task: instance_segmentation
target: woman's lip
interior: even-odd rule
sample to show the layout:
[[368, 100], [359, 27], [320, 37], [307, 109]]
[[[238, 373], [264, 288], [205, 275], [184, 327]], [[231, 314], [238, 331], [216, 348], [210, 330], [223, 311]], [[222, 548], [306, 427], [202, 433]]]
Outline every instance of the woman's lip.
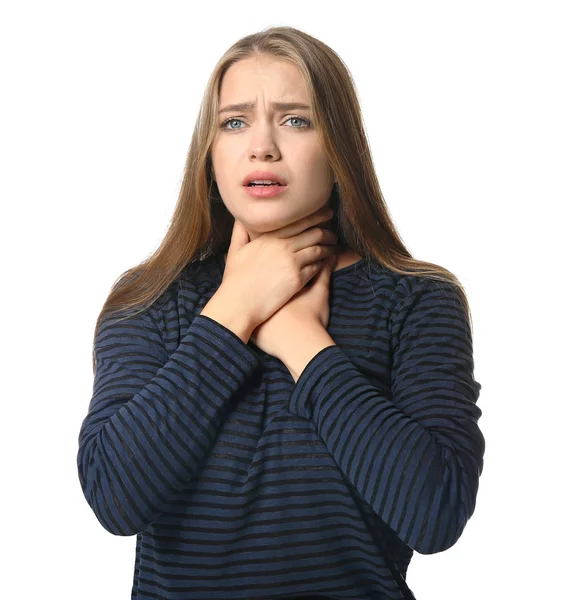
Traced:
[[262, 198], [266, 198], [274, 196], [283, 192], [288, 186], [286, 185], [272, 185], [268, 186], [244, 186], [249, 195], [253, 197]]

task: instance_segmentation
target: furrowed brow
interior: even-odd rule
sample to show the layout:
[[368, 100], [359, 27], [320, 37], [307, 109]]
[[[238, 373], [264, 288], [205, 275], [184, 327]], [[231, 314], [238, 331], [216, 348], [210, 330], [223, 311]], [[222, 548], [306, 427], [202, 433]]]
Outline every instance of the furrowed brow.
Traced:
[[[255, 107], [255, 103], [249, 101], [236, 104], [231, 104], [226, 106], [219, 110], [218, 114], [229, 112], [234, 112], [253, 111]], [[277, 111], [282, 111], [298, 109], [303, 109], [310, 110], [310, 106], [302, 103], [290, 102], [287, 103], [283, 102], [273, 102], [272, 105]]]

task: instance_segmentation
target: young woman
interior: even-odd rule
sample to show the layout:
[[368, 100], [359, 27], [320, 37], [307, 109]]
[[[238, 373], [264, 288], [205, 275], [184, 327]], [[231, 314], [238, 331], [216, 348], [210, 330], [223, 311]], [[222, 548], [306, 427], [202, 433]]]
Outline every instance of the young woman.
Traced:
[[455, 544], [474, 511], [486, 442], [477, 424], [482, 412], [476, 404], [481, 386], [474, 378], [470, 311], [465, 293], [456, 277], [441, 266], [412, 258], [389, 217], [374, 171], [353, 84], [341, 59], [322, 42], [292, 27], [276, 27], [241, 39], [226, 52], [211, 76], [192, 139], [177, 207], [165, 239], [152, 256], [117, 279], [96, 323], [94, 345], [94, 392], [79, 434], [78, 471], [84, 495], [102, 526], [114, 535], [137, 535], [132, 599], [338, 598], [367, 600], [415, 598], [405, 579], [412, 553], [440, 553]]

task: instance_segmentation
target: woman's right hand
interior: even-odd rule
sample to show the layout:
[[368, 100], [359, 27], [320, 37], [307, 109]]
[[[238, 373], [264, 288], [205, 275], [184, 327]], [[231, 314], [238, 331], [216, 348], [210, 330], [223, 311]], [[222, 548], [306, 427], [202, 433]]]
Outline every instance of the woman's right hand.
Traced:
[[312, 279], [321, 268], [323, 259], [335, 252], [336, 236], [332, 231], [316, 226], [329, 220], [332, 216], [328, 207], [323, 207], [314, 213], [284, 227], [261, 235], [253, 241], [249, 241], [249, 235], [242, 223], [235, 219], [222, 282], [218, 291], [221, 295], [231, 299], [240, 311], [244, 311], [249, 322], [254, 328], [265, 321], [282, 307]]

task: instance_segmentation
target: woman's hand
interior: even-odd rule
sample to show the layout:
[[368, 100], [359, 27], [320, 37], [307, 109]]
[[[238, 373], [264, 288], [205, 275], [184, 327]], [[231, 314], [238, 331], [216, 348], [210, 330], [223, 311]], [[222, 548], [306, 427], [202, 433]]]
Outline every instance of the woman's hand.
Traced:
[[329, 300], [329, 288], [331, 276], [337, 260], [336, 247], [333, 247], [335, 253], [324, 259], [322, 268], [312, 280], [312, 285], [304, 287], [276, 312], [253, 331], [250, 340], [264, 352], [273, 356], [284, 362], [285, 352], [294, 341], [315, 334], [317, 329], [327, 330], [330, 315]]
[[222, 282], [218, 291], [219, 295], [231, 299], [230, 305], [237, 310], [244, 310], [251, 327], [256, 326], [264, 322], [304, 287], [320, 271], [320, 261], [333, 253], [332, 244], [336, 244], [336, 234], [321, 225], [331, 217], [324, 207], [307, 216], [277, 230], [265, 233], [250, 241], [248, 232], [242, 223], [235, 219]]

